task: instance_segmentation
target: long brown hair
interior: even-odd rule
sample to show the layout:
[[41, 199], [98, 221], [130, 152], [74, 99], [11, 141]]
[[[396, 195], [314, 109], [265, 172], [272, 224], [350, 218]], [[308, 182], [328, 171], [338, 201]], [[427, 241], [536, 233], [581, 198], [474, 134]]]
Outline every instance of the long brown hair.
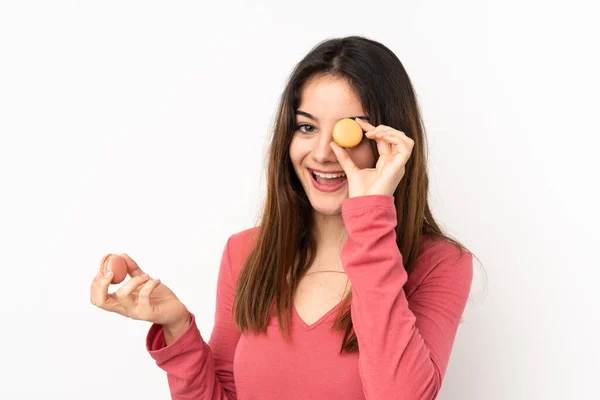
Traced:
[[[393, 52], [380, 43], [363, 37], [352, 36], [323, 41], [313, 48], [293, 70], [281, 97], [271, 143], [267, 153], [267, 191], [255, 245], [239, 275], [233, 309], [233, 318], [241, 331], [265, 332], [274, 308], [282, 335], [286, 341], [290, 341], [290, 326], [294, 293], [301, 279], [314, 260], [317, 246], [313, 234], [312, 208], [291, 163], [289, 149], [296, 123], [295, 112], [300, 102], [300, 92], [310, 80], [320, 76], [330, 76], [346, 80], [357, 93], [372, 125], [384, 124], [402, 131], [415, 142], [412, 153], [405, 167], [405, 174], [394, 194], [398, 221], [396, 229], [397, 244], [402, 255], [405, 268], [410, 272], [418, 252], [420, 235], [428, 235], [453, 243], [462, 251], [466, 248], [442, 231], [434, 219], [428, 204], [427, 150], [425, 132], [413, 87], [403, 65]], [[351, 291], [342, 301], [333, 328], [342, 334], [340, 352], [358, 352], [358, 341], [353, 331], [349, 304], [352, 296]], [[376, 142], [371, 140], [373, 154], [378, 157]]]

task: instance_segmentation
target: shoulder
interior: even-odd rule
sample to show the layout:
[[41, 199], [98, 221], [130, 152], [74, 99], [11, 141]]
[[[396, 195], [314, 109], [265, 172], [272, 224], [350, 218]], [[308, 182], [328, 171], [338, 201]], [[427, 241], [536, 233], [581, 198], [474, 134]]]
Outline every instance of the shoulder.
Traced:
[[225, 249], [225, 254], [228, 258], [229, 264], [231, 268], [234, 279], [236, 282], [240, 271], [250, 253], [256, 244], [257, 239], [258, 237], [259, 227], [251, 227], [253, 228], [246, 229], [233, 234], [228, 238]]
[[427, 235], [421, 235], [420, 239], [419, 250], [416, 261], [419, 262], [424, 262], [428, 264], [437, 263], [444, 261], [450, 261], [462, 259], [464, 257], [470, 259], [473, 255], [467, 250], [461, 249], [452, 243], [445, 240]]
[[407, 284], [407, 291], [412, 292], [422, 285], [433, 282], [439, 285], [447, 284], [458, 288], [460, 287], [469, 289], [471, 284], [473, 272], [472, 255], [468, 250], [462, 249], [453, 244], [442, 239], [426, 235], [422, 235], [420, 239], [419, 250], [408, 279]]

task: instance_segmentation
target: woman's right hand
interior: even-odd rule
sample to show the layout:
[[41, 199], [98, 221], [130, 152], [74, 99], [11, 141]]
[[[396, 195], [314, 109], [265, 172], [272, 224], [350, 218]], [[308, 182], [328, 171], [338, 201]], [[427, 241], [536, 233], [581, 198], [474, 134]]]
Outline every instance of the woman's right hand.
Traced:
[[142, 320], [162, 325], [166, 341], [170, 342], [185, 331], [191, 320], [189, 312], [185, 306], [166, 285], [162, 284], [159, 279], [152, 279], [140, 269], [136, 262], [126, 254], [121, 254], [127, 265], [127, 274], [132, 277], [113, 293], [107, 293], [113, 277], [112, 271], [106, 276], [99, 272], [91, 284], [91, 302], [96, 306], [107, 311], [114, 312], [136, 320]]

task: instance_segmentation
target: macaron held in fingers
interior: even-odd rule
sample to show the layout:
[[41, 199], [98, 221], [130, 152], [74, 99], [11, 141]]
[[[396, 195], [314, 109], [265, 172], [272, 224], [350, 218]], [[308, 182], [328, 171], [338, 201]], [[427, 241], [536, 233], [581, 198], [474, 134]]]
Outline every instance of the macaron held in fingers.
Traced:
[[334, 126], [332, 130], [332, 137], [335, 142], [341, 147], [345, 148], [349, 148], [357, 146], [363, 139], [363, 131], [360, 125], [354, 120], [350, 118], [343, 118], [337, 122]]
[[105, 275], [108, 271], [112, 271], [113, 277], [111, 284], [117, 284], [122, 282], [126, 278], [127, 274], [127, 264], [124, 258], [119, 255], [115, 254], [108, 254], [103, 257], [100, 266], [100, 272]]
[[380, 194], [392, 196], [405, 173], [405, 166], [412, 153], [415, 142], [403, 132], [386, 125], [373, 126], [367, 121], [357, 118], [355, 120], [365, 132], [365, 138], [375, 140], [379, 156], [374, 168], [359, 168], [353, 161], [347, 149], [341, 147], [334, 141], [329, 143], [345, 173], [348, 180], [349, 197]]

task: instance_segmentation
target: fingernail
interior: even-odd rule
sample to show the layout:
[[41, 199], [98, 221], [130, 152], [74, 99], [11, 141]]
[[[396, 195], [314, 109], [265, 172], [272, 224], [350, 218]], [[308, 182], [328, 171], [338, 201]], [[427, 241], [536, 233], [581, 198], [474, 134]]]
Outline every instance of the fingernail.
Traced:
[[112, 270], [108, 270], [104, 275], [105, 278], [111, 278], [113, 274]]

